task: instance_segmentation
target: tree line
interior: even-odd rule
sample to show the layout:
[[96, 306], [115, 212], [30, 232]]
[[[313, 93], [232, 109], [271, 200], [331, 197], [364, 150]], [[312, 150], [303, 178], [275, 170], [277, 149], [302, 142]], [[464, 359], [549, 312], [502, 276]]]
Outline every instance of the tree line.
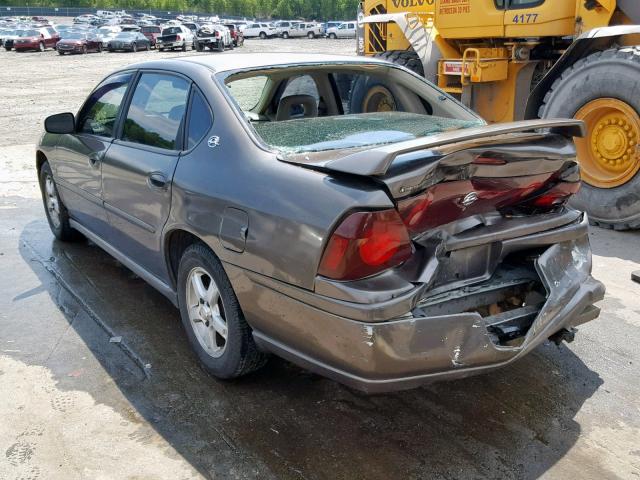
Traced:
[[358, 0], [73, 0], [69, 1], [61, 0], [11, 0], [7, 3], [13, 6], [74, 7], [80, 7], [100, 9], [149, 10], [180, 12], [196, 12], [263, 18], [311, 19], [324, 20], [348, 20], [355, 19]]

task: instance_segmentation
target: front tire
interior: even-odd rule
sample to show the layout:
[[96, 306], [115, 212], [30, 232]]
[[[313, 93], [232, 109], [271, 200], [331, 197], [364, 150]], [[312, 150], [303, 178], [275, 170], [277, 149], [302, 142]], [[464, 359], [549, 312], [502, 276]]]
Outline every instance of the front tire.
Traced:
[[45, 50], [45, 46], [43, 42], [40, 42], [38, 48], [38, 49], [40, 52], [44, 52]]
[[263, 40], [267, 38], [267, 34], [264, 32], [260, 32], [259, 36], [261, 40], [262, 38]]
[[582, 188], [571, 200], [571, 206], [587, 212], [592, 223], [601, 227], [622, 230], [640, 228], [640, 136], [640, 98], [637, 94], [640, 89], [640, 47], [626, 47], [610, 49], [587, 56], [565, 70], [546, 94], [539, 112], [540, 118], [576, 118], [585, 121], [587, 128], [587, 136], [581, 139], [576, 138], [576, 145], [583, 178]]
[[235, 378], [251, 372], [263, 366], [267, 358], [265, 354], [258, 350], [230, 282], [220, 262], [210, 249], [203, 244], [197, 243], [187, 248], [181, 258], [178, 274], [178, 289], [181, 318], [190, 343], [204, 369], [214, 377], [225, 379]]
[[307, 35], [308, 38], [311, 39], [315, 39], [316, 36], [314, 32], [309, 32]]
[[58, 240], [67, 242], [75, 240], [79, 238], [80, 234], [70, 226], [68, 213], [59, 195], [57, 187], [50, 166], [48, 162], [44, 162], [40, 170], [39, 179], [40, 186], [45, 212], [51, 231]]
[[334, 33], [330, 33], [328, 36], [328, 38], [336, 40], [334, 39], [337, 39], [337, 35]]
[[131, 48], [133, 53], [137, 53], [137, 44], [135, 43], [133, 43]]

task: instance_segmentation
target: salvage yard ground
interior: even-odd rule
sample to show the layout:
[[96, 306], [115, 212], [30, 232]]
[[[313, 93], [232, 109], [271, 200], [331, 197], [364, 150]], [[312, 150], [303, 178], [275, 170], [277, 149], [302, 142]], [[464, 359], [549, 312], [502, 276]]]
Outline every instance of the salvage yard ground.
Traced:
[[[75, 112], [93, 86], [107, 73], [130, 63], [185, 54], [152, 52], [97, 54], [59, 57], [55, 52], [18, 54], [0, 50], [0, 351], [0, 479], [240, 478], [273, 479], [431, 479], [520, 478], [640, 479], [640, 285], [630, 282], [631, 271], [640, 268], [640, 232], [615, 232], [592, 228], [590, 235], [594, 252], [594, 275], [608, 287], [601, 318], [581, 327], [574, 343], [560, 347], [545, 345], [512, 366], [487, 375], [386, 395], [366, 396], [274, 358], [265, 369], [237, 382], [214, 381], [200, 370], [187, 345], [176, 310], [161, 295], [92, 244], [61, 244], [53, 240], [44, 216], [34, 170], [34, 150], [45, 116], [64, 111]], [[353, 53], [354, 40], [276, 40], [249, 40], [240, 51]]]

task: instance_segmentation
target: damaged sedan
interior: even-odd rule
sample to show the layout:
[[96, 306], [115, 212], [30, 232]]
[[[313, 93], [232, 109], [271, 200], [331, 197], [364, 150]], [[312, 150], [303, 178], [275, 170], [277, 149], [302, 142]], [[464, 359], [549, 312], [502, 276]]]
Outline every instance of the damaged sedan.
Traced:
[[430, 381], [481, 373], [513, 362], [547, 340], [572, 341], [576, 326], [597, 318], [605, 287], [592, 277], [587, 217], [566, 204], [581, 185], [573, 138], [583, 134], [583, 124], [573, 120], [540, 120], [490, 126], [443, 91], [406, 69], [380, 60], [326, 55], [241, 55], [184, 57], [129, 66], [105, 78], [76, 114], [64, 113], [46, 118], [44, 135], [37, 149], [37, 167], [47, 217], [52, 231], [60, 241], [86, 236], [169, 298], [179, 308], [186, 335], [200, 362], [216, 378], [234, 378], [260, 368], [270, 353], [369, 393], [410, 388]]

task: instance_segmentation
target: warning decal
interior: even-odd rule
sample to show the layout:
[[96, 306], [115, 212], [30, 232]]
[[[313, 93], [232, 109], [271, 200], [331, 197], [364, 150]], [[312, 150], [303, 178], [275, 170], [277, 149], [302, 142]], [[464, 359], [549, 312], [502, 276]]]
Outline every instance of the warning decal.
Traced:
[[439, 14], [454, 14], [471, 13], [470, 0], [441, 0], [439, 8]]

